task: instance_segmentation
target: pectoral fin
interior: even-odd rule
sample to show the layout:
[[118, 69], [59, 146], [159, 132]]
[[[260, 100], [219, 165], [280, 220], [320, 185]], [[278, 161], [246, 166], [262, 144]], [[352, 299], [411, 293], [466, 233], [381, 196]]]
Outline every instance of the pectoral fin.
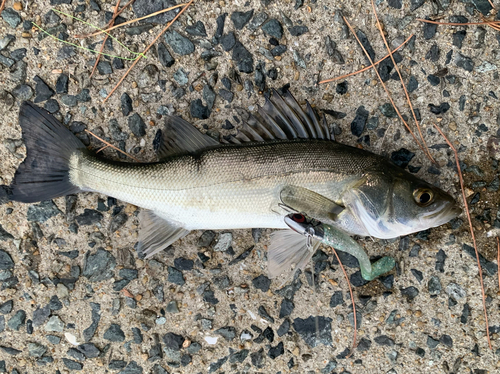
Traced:
[[139, 215], [140, 225], [138, 245], [137, 249], [139, 253], [143, 253], [145, 258], [149, 258], [167, 247], [179, 239], [187, 235], [190, 232], [179, 226], [160, 217], [153, 212], [148, 210], [142, 210]]
[[271, 240], [268, 252], [268, 270], [270, 278], [275, 278], [283, 273], [288, 274], [287, 277], [292, 277], [298, 269], [303, 270], [321, 243], [317, 240], [313, 240], [311, 248], [308, 249], [306, 237], [291, 230], [278, 230], [271, 233]]
[[302, 187], [288, 185], [282, 189], [280, 195], [281, 201], [287, 206], [298, 212], [304, 213], [308, 216], [322, 222], [331, 225], [336, 220], [338, 215], [344, 210], [344, 208], [327, 198], [317, 193]]

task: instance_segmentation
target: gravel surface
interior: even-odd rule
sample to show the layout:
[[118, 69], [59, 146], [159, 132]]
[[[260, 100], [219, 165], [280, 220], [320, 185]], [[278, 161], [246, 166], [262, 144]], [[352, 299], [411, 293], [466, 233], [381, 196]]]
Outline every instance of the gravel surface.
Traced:
[[[346, 74], [366, 66], [367, 59], [341, 17], [346, 15], [371, 57], [377, 60], [386, 54], [369, 2], [316, 0], [195, 1], [130, 74], [106, 104], [102, 102], [132, 62], [115, 57], [134, 57], [115, 40], [107, 39], [105, 52], [114, 56], [102, 58], [93, 77], [89, 78], [96, 55], [52, 39], [33, 27], [33, 22], [59, 38], [92, 49], [101, 48], [102, 36], [76, 42], [72, 35], [90, 32], [88, 26], [50, 9], [55, 8], [102, 27], [111, 18], [114, 4], [98, 0], [52, 0], [8, 2], [0, 20], [0, 112], [2, 116], [0, 148], [0, 373], [69, 373], [74, 371], [129, 374], [150, 373], [492, 373], [500, 371], [500, 324], [495, 241], [486, 234], [500, 229], [498, 162], [500, 158], [498, 87], [499, 34], [486, 26], [441, 26], [419, 23], [418, 17], [454, 22], [475, 22], [492, 13], [488, 1], [378, 1], [378, 13], [393, 49], [414, 33], [408, 45], [393, 56], [400, 68], [436, 164], [431, 164], [403, 127], [373, 71], [325, 85], [317, 85], [320, 80]], [[444, 226], [394, 240], [358, 239], [371, 256], [391, 255], [397, 259], [396, 270], [371, 282], [363, 281], [355, 258], [339, 253], [354, 288], [356, 311], [354, 316], [346, 282], [336, 259], [328, 248], [321, 248], [313, 258], [315, 277], [308, 269], [292, 281], [267, 278], [266, 256], [270, 230], [235, 230], [231, 232], [193, 232], [150, 260], [139, 259], [135, 251], [139, 208], [109, 197], [86, 193], [28, 205], [8, 202], [9, 185], [25, 151], [18, 122], [18, 108], [23, 100], [31, 100], [52, 113], [93, 150], [103, 145], [84, 131], [89, 130], [142, 161], [154, 161], [165, 114], [177, 114], [217, 139], [236, 133], [241, 123], [237, 108], [255, 111], [271, 88], [289, 87], [301, 103], [306, 99], [325, 113], [338, 141], [380, 154], [461, 199], [453, 154], [431, 123], [436, 123], [452, 139], [459, 153], [483, 268], [493, 350], [488, 349], [475, 254], [464, 214]], [[112, 34], [132, 51], [142, 51], [177, 10], [117, 30]], [[377, 67], [403, 115], [412, 118], [391, 60], [386, 60]], [[116, 24], [171, 6], [175, 0], [138, 0], [115, 20]], [[358, 324], [358, 347], [351, 353], [354, 317]], [[106, 157], [123, 161], [127, 157], [109, 148], [102, 152]]]

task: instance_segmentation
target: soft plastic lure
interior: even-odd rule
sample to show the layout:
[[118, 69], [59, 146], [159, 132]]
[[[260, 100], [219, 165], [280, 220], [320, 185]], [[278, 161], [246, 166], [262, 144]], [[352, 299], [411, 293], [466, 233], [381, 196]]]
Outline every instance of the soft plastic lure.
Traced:
[[305, 237], [307, 247], [312, 248], [314, 239], [325, 244], [331, 246], [338, 250], [346, 252], [353, 256], [358, 260], [363, 278], [369, 281], [391, 270], [395, 265], [395, 260], [391, 257], [387, 256], [380, 259], [372, 264], [363, 248], [345, 232], [332, 226], [313, 219], [299, 213], [290, 214], [285, 217], [285, 222], [291, 229]]

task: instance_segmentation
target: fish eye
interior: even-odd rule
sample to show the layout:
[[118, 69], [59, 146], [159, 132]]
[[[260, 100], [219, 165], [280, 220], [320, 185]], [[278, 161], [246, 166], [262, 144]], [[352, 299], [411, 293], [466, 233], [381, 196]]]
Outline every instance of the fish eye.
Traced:
[[302, 223], [305, 222], [305, 216], [301, 214], [294, 214], [293, 216], [293, 220], [298, 223]]
[[419, 206], [424, 207], [425, 207], [431, 204], [434, 198], [434, 194], [431, 189], [423, 188], [419, 188], [421, 189], [416, 189], [413, 194], [415, 201]]

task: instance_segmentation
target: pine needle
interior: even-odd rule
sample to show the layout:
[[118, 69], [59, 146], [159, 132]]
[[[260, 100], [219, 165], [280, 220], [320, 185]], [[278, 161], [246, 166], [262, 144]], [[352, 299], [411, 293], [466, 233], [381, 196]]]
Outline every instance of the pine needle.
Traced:
[[[186, 5], [186, 3], [182, 3], [162, 10], [157, 12], [152, 13], [145, 16], [124, 22], [114, 26], [108, 24], [108, 28], [89, 34], [75, 35], [74, 38], [86, 38], [96, 36], [102, 33], [109, 32], [120, 27], [152, 17], [178, 8], [182, 7]], [[118, 14], [124, 9], [122, 8]], [[130, 3], [136, 0], [131, 0]], [[125, 7], [129, 5], [127, 4]]]
[[3, 0], [1, 4], [0, 5], [0, 13], [2, 12], [5, 6], [6, 2], [6, 0]]
[[144, 51], [141, 54], [132, 64], [119, 81], [103, 101], [104, 104], [109, 98], [113, 94], [129, 73], [135, 66], [139, 61], [141, 57], [145, 57], [145, 55], [149, 50], [156, 42], [166, 31], [182, 14], [195, 0], [190, 0], [182, 10], [177, 14], [173, 20], [169, 22], [165, 28], [159, 33], [152, 43], [148, 45]]
[[437, 125], [433, 124], [437, 130], [445, 140], [450, 147], [454, 153], [461, 189], [465, 210], [468, 220], [470, 231], [474, 246], [479, 274], [481, 288], [484, 313], [486, 328], [486, 333], [489, 347], [492, 351], [492, 347], [490, 337], [488, 319], [486, 304], [486, 300], [484, 286], [482, 270], [479, 257], [476, 240], [474, 232], [465, 192], [464, 183], [459, 160], [458, 153], [453, 145], [450, 141]]
[[337, 259], [343, 272], [347, 282], [349, 289], [351, 299], [353, 308], [353, 314], [354, 328], [353, 341], [352, 348], [350, 352], [346, 357], [347, 358], [351, 356], [355, 349], [357, 345], [356, 346], [357, 330], [357, 318], [356, 309], [352, 288], [349, 279], [340, 259], [336, 251], [332, 246], [331, 248]]
[[97, 152], [97, 153], [103, 150], [108, 147], [110, 147], [127, 156], [137, 162], [140, 163], [140, 161], [131, 155], [125, 152], [111, 144], [105, 140], [99, 137], [90, 131], [89, 130], [85, 130], [85, 132], [86, 132], [93, 136], [105, 144], [107, 146], [100, 148]]
[[[394, 102], [390, 94], [377, 69], [373, 68], [378, 77], [384, 89], [387, 94], [390, 101], [399, 117], [415, 141], [425, 154], [425, 149], [415, 135], [407, 123], [403, 118], [400, 112]], [[363, 50], [372, 67], [374, 67], [374, 63], [352, 27], [348, 21], [344, 16], [343, 19], [347, 25], [359, 44]]]
[[376, 9], [374, 0], [371, 0], [372, 8], [375, 16], [377, 27], [378, 28], [391, 59], [405, 93], [407, 101], [411, 110], [413, 117], [421, 139], [422, 139], [422, 143], [425, 148], [425, 152], [427, 156], [431, 162], [436, 163], [430, 152], [423, 135], [412, 104], [403, 79], [399, 68], [392, 54], [381, 25], [378, 17]]
[[[319, 84], [327, 83], [339, 80], [351, 76], [358, 74], [373, 68], [373, 66], [371, 65], [352, 73], [347, 74], [337, 77], [325, 80], [319, 82]], [[392, 51], [392, 53], [394, 53], [404, 46], [414, 35], [415, 34], [411, 34], [405, 41]], [[388, 55], [387, 55], [374, 63], [374, 67], [378, 65], [387, 58], [390, 56]]]

